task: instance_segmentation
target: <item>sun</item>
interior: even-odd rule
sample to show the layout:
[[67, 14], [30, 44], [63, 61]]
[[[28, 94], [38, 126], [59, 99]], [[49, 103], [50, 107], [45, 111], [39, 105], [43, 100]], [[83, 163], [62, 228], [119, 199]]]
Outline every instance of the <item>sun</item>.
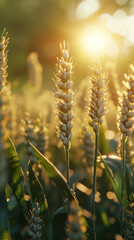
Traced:
[[107, 29], [106, 29], [100, 26], [100, 27], [95, 25], [91, 25], [86, 27], [80, 32], [79, 33], [79, 43], [81, 47], [82, 48], [80, 48], [85, 57], [86, 56], [93, 56], [102, 58], [105, 56], [107, 56], [114, 59], [118, 57], [119, 53], [119, 44], [116, 38], [115, 39]]
[[99, 32], [95, 31], [97, 32], [84, 32], [84, 34], [82, 36], [82, 43], [83, 47], [87, 53], [91, 52], [92, 53], [97, 54], [101, 53], [100, 54], [104, 52], [105, 47], [107, 44], [107, 40], [106, 36], [104, 32]]

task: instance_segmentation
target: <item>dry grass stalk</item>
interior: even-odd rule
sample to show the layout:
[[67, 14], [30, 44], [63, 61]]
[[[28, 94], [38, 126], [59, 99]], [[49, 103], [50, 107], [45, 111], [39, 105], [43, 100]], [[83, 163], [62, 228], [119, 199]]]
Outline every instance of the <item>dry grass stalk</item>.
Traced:
[[134, 102], [134, 65], [132, 64], [130, 64], [128, 74], [124, 74], [125, 80], [124, 82], [123, 80], [123, 83], [125, 86], [127, 90], [127, 94], [129, 101], [129, 102], [133, 104]]
[[119, 96], [118, 92], [120, 88], [120, 87], [118, 83], [118, 78], [116, 70], [116, 68], [115, 64], [114, 64], [110, 62], [106, 64], [106, 69], [109, 74], [109, 79], [107, 87], [108, 85], [108, 92], [112, 101], [116, 108], [118, 106], [118, 102]]
[[78, 94], [78, 106], [80, 110], [84, 112], [85, 111], [87, 106], [88, 106], [88, 86], [87, 81], [84, 80], [80, 85], [80, 90]]
[[26, 151], [28, 159], [29, 161], [30, 159], [31, 163], [37, 163], [37, 160], [35, 156], [32, 148], [30, 144], [30, 141], [36, 148], [36, 139], [34, 129], [34, 127], [28, 117], [24, 122], [23, 120], [24, 127], [21, 129], [23, 130], [26, 143]]
[[84, 153], [83, 156], [83, 162], [84, 160], [86, 161], [86, 165], [91, 167], [92, 165], [93, 167], [94, 161], [94, 153], [95, 149], [93, 140], [92, 135], [92, 133], [91, 135], [85, 126], [83, 126], [81, 135], [81, 139], [82, 143], [81, 144], [81, 148], [82, 148]]
[[5, 35], [5, 29], [4, 31], [1, 38], [0, 45], [0, 157], [0, 190], [4, 189], [5, 185], [6, 187], [7, 179], [7, 163], [5, 155], [6, 142], [7, 138], [6, 129], [8, 118], [8, 107], [7, 109], [8, 104], [5, 92], [7, 74], [7, 67], [8, 69], [7, 60], [7, 47], [9, 42], [9, 38], [7, 38], [7, 32]]
[[[126, 158], [126, 162], [131, 168], [134, 160], [134, 145], [132, 139], [131, 140], [130, 135], [126, 140], [125, 144]], [[118, 154], [122, 159], [122, 146], [121, 141], [119, 141], [117, 149]]]
[[[104, 114], [105, 114], [107, 109], [106, 106], [106, 76], [104, 72], [103, 71], [102, 65], [99, 60], [97, 60], [94, 65], [94, 67], [90, 68], [90, 75], [89, 79], [90, 87], [90, 92], [89, 111], [89, 119], [88, 117], [89, 125], [93, 128], [95, 135], [95, 150], [94, 165], [93, 182], [92, 201], [92, 207], [94, 217], [95, 215], [95, 200], [96, 182], [96, 174], [97, 156], [97, 152], [98, 142], [97, 138], [99, 131], [100, 124], [102, 124], [103, 120], [102, 118]], [[96, 240], [95, 217], [94, 219], [93, 226], [93, 240]]]
[[115, 106], [116, 108], [118, 106], [118, 102], [119, 96], [117, 88], [115, 83], [111, 77], [108, 83], [108, 89], [110, 96], [111, 99]]
[[102, 64], [98, 61], [96, 61], [94, 67], [90, 68], [90, 75], [89, 79], [90, 89], [90, 93], [89, 112], [89, 123], [90, 125], [93, 129], [95, 133], [96, 134], [98, 135], [99, 128], [103, 121], [102, 117], [106, 112], [107, 108], [106, 107], [106, 76], [104, 72], [103, 74]]
[[5, 185], [6, 187], [7, 179], [7, 172], [8, 174], [7, 167], [7, 163], [5, 153], [6, 144], [7, 136], [6, 132], [7, 118], [7, 109], [5, 107], [5, 103], [6, 101], [5, 96], [0, 95], [0, 189], [4, 189]]
[[64, 41], [63, 46], [61, 43], [60, 45], [61, 57], [59, 58], [57, 58], [56, 73], [56, 85], [57, 89], [56, 96], [58, 99], [57, 105], [59, 110], [58, 115], [60, 122], [58, 126], [59, 128], [59, 134], [64, 146], [67, 148], [69, 147], [69, 144], [72, 137], [72, 129], [73, 125], [72, 121], [73, 117], [72, 109], [73, 103], [73, 99], [72, 82], [71, 77], [72, 79], [72, 71], [73, 69], [72, 58], [69, 57], [69, 47], [66, 48], [65, 43]]
[[8, 75], [7, 72], [8, 65], [7, 64], [7, 56], [8, 50], [7, 52], [7, 47], [9, 43], [9, 38], [7, 38], [8, 33], [5, 34], [6, 29], [5, 29], [2, 35], [0, 43], [0, 92], [4, 91], [5, 85], [7, 81], [7, 79], [6, 81]]
[[123, 134], [125, 136], [129, 136], [131, 133], [134, 121], [133, 119], [134, 115], [134, 104], [131, 103], [128, 97], [128, 95], [125, 91], [122, 96], [121, 98], [120, 96], [118, 110], [117, 122], [117, 126], [121, 134]]
[[32, 87], [33, 86], [35, 88], [36, 92], [40, 90], [42, 84], [43, 76], [42, 78], [43, 70], [43, 69], [40, 63], [39, 64], [38, 55], [36, 52], [31, 52], [33, 53], [30, 53], [27, 59], [28, 65], [29, 81]]
[[47, 150], [48, 144], [48, 139], [47, 130], [44, 125], [44, 124], [41, 123], [40, 119], [37, 120], [38, 129], [36, 133], [36, 137], [37, 135], [36, 139], [37, 149], [44, 155], [45, 155]]
[[122, 134], [125, 136], [129, 136], [131, 134], [134, 122], [133, 118], [134, 116], [134, 67], [131, 63], [130, 68], [128, 75], [126, 73], [125, 76], [125, 81], [123, 81], [123, 85], [124, 84], [126, 88], [126, 92], [124, 93], [123, 94], [121, 98], [120, 96], [119, 103], [118, 111], [119, 113], [117, 119], [118, 120], [117, 125], [120, 132]]
[[130, 136], [131, 133], [133, 128], [134, 122], [134, 83], [133, 70], [133, 66], [130, 66], [130, 71], [127, 76], [126, 74], [125, 77], [125, 81], [123, 81], [123, 85], [124, 84], [126, 88], [126, 92], [123, 93], [121, 98], [119, 100], [118, 112], [117, 121], [117, 126], [122, 136], [122, 202], [121, 221], [122, 219], [121, 226], [121, 233], [123, 234], [124, 214], [125, 211], [124, 206], [124, 201], [125, 197], [124, 193], [125, 183], [125, 170], [126, 172], [125, 163], [126, 163], [125, 154], [126, 151], [125, 148], [127, 137]]

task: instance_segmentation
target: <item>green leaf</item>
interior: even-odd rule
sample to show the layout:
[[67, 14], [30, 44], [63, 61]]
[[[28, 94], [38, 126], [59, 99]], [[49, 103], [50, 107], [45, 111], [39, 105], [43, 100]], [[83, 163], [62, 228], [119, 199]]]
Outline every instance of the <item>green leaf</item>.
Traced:
[[105, 120], [104, 119], [104, 124], [101, 124], [99, 132], [99, 150], [102, 154], [106, 153], [104, 154], [108, 154], [110, 146], [109, 147], [109, 142], [106, 140], [105, 135], [105, 129], [107, 129], [107, 124]]
[[[113, 180], [115, 181], [117, 186], [120, 188], [121, 185], [122, 187], [122, 163], [121, 158], [117, 156], [112, 155], [108, 157], [105, 157], [105, 161], [106, 161], [108, 165], [111, 169], [113, 173], [115, 179]], [[126, 162], [125, 167], [125, 194], [126, 198], [130, 198], [129, 197], [130, 192], [132, 192], [133, 178], [133, 172], [132, 170]]]
[[66, 208], [62, 207], [56, 211], [53, 217], [53, 230], [54, 240], [58, 240], [67, 239], [66, 229], [66, 225], [68, 213], [68, 210]]
[[53, 164], [44, 156], [30, 143], [38, 160], [39, 160], [39, 162], [42, 166], [49, 178], [55, 182], [58, 186], [66, 192], [70, 200], [74, 198], [74, 197], [69, 187], [65, 178], [64, 177], [56, 167], [54, 164]]
[[30, 187], [33, 203], [38, 202], [40, 207], [40, 214], [43, 220], [44, 224], [43, 229], [43, 233], [46, 240], [53, 240], [52, 232], [52, 228], [49, 216], [48, 205], [47, 206], [47, 201], [43, 192], [43, 190], [38, 180], [33, 171], [30, 162], [29, 164], [29, 175]]
[[15, 148], [10, 138], [8, 138], [8, 147], [6, 151], [6, 155], [8, 163], [9, 171], [9, 175], [8, 182], [19, 204], [20, 205], [25, 216], [26, 218], [27, 214], [26, 207], [24, 197], [24, 180], [22, 170], [17, 153]]
[[[75, 207], [74, 210], [71, 206], [70, 211], [69, 213], [68, 212], [68, 207], [66, 206], [59, 208], [55, 213], [53, 216], [53, 224], [54, 240], [60, 240], [67, 239], [66, 229], [66, 225], [68, 217], [68, 214], [75, 213], [74, 212]], [[87, 229], [87, 234], [86, 232], [87, 238], [89, 240], [91, 240], [91, 231], [90, 227], [87, 222], [86, 218], [82, 215], [82, 217], [81, 217], [83, 220], [84, 224]], [[78, 208], [81, 212], [81, 206], [80, 208], [79, 204], [77, 200], [75, 200], [76, 208]]]
[[4, 190], [0, 192], [0, 239], [4, 239], [9, 240], [11, 239], [9, 231], [8, 220], [8, 211], [6, 197], [5, 190]]
[[[104, 156], [100, 156], [102, 161], [104, 164], [107, 176], [112, 186], [113, 190], [115, 193], [118, 200], [121, 205], [122, 205], [122, 199], [121, 194], [122, 184], [121, 167], [121, 162], [118, 160], [117, 160], [110, 158], [112, 157], [108, 158]], [[113, 166], [111, 167], [112, 173], [111, 173], [108, 165], [109, 165]], [[126, 192], [126, 187], [125, 189], [125, 194]], [[126, 205], [126, 202], [123, 203]]]

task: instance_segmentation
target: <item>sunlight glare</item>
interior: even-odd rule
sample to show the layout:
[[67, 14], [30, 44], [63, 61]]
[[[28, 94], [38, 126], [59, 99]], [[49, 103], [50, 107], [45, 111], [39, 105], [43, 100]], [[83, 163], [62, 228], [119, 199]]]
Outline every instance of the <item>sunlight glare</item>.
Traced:
[[83, 43], [85, 50], [89, 51], [87, 52], [91, 51], [95, 53], [95, 52], [99, 52], [103, 50], [106, 42], [105, 36], [99, 33], [96, 32], [91, 35], [85, 34], [83, 37]]
[[99, 55], [101, 56], [106, 55], [112, 58], [116, 58], [118, 54], [118, 46], [109, 32], [102, 29], [98, 30], [95, 29], [95, 26], [92, 27], [88, 28], [87, 27], [84, 31], [81, 36], [81, 43], [83, 47], [83, 48], [87, 54], [91, 53], [89, 54]]

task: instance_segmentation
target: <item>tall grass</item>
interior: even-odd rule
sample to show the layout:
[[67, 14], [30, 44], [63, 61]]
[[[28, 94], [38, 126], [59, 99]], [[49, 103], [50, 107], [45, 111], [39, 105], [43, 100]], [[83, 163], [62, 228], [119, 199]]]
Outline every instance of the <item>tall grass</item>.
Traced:
[[[68, 44], [60, 44], [60, 55], [57, 59], [56, 70], [54, 77], [56, 87], [55, 98], [52, 93], [43, 89], [42, 76], [42, 67], [38, 60], [38, 55], [35, 53], [30, 54], [28, 58], [29, 70], [29, 79], [22, 96], [17, 93], [12, 93], [12, 99], [18, 99], [12, 102], [14, 111], [11, 111], [10, 99], [6, 81], [7, 75], [7, 47], [9, 40], [4, 32], [1, 37], [0, 48], [0, 151], [1, 155], [0, 162], [0, 239], [34, 239], [61, 240], [65, 239], [72, 240], [78, 239], [79, 240], [102, 240], [123, 239], [124, 235], [126, 240], [133, 239], [133, 230], [134, 222], [133, 218], [134, 204], [133, 183], [134, 177], [133, 156], [133, 143], [130, 147], [130, 141], [133, 141], [134, 93], [134, 67], [131, 63], [128, 73], [124, 78], [125, 92], [120, 94], [120, 100], [117, 93], [114, 104], [117, 106], [118, 114], [117, 120], [118, 132], [110, 131], [102, 126], [104, 116], [108, 112], [107, 84], [109, 77], [104, 71], [103, 65], [100, 60], [96, 60], [90, 68], [89, 75], [89, 81], [80, 86], [76, 100], [74, 101], [73, 83], [72, 78], [74, 70], [72, 57], [69, 54], [70, 50]], [[100, 144], [102, 150], [106, 149], [105, 144], [110, 146], [110, 151], [108, 156], [101, 155]], [[116, 89], [115, 85], [111, 83], [109, 90], [112, 94]], [[55, 133], [58, 126], [58, 138]], [[119, 157], [115, 149], [118, 146]], [[11, 133], [16, 132], [12, 135], [8, 130], [10, 125]], [[15, 124], [6, 124], [11, 122], [15, 120]], [[23, 134], [20, 130], [20, 125], [23, 129]], [[55, 122], [55, 116], [59, 117]], [[11, 139], [13, 137], [14, 145]], [[114, 156], [110, 154], [114, 152]]]

